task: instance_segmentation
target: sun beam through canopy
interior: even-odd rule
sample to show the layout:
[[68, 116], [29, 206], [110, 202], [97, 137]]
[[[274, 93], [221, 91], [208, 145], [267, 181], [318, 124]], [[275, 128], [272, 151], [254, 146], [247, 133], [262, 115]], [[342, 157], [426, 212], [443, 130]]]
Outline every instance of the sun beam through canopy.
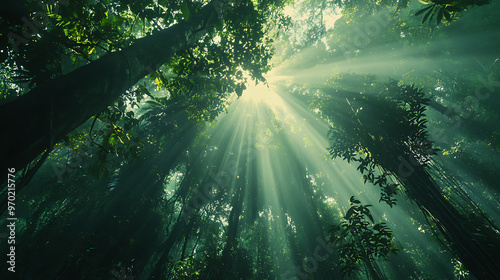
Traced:
[[[415, 207], [403, 200], [398, 202], [398, 207], [391, 209], [386, 204], [379, 204], [379, 189], [369, 184], [364, 185], [358, 171], [355, 167], [340, 159], [330, 160], [327, 151], [329, 145], [327, 136], [328, 124], [315, 115], [300, 98], [284, 90], [272, 75], [267, 85], [249, 84], [241, 97], [231, 104], [226, 115], [221, 115], [217, 122], [209, 131], [211, 146], [218, 145], [220, 154], [236, 156], [243, 175], [233, 177], [231, 189], [244, 191], [243, 213], [251, 218], [241, 220], [252, 222], [246, 226], [251, 228], [260, 221], [266, 220], [266, 239], [280, 246], [271, 250], [280, 250], [280, 260], [273, 265], [285, 276], [294, 264], [294, 253], [299, 251], [305, 255], [312, 254], [311, 249], [318, 245], [310, 242], [322, 237], [321, 222], [331, 223], [332, 213], [337, 217], [341, 217], [347, 211], [349, 198], [355, 196], [365, 203], [377, 206], [372, 208], [373, 215], [388, 223], [393, 229], [405, 228], [405, 232], [395, 231], [394, 237], [402, 239], [410, 239], [428, 254], [439, 254], [434, 248], [426, 248], [431, 236], [421, 231], [422, 217], [415, 219], [406, 213], [415, 211]], [[219, 170], [226, 170], [225, 155], [221, 163], [214, 159], [213, 166], [220, 166]], [[325, 204], [328, 209], [318, 209], [316, 203], [310, 200], [314, 197]], [[441, 261], [435, 260], [434, 269], [447, 265]], [[285, 237], [294, 235], [294, 241]], [[242, 147], [249, 148], [246, 152]]]

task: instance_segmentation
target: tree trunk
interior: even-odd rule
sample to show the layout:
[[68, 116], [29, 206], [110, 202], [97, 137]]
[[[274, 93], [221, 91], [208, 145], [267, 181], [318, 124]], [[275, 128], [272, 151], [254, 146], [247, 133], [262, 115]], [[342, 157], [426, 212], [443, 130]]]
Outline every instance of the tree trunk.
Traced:
[[[462, 215], [449, 200], [443, 194], [434, 181], [426, 171], [424, 165], [416, 166], [410, 176], [404, 177], [397, 169], [392, 171], [404, 185], [408, 195], [412, 199], [418, 204], [421, 209], [436, 225], [443, 234], [451, 248], [456, 254], [464, 265], [473, 275], [479, 279], [497, 279], [500, 275], [500, 255], [498, 255], [499, 243], [498, 235], [495, 229], [488, 229], [487, 221], [483, 221], [478, 214], [468, 218]], [[482, 226], [478, 227], [482, 222]]]
[[235, 275], [235, 267], [234, 252], [237, 247], [237, 236], [239, 227], [240, 217], [242, 212], [243, 200], [244, 192], [241, 186], [239, 187], [235, 187], [235, 191], [234, 196], [232, 200], [232, 208], [230, 214], [228, 218], [228, 226], [226, 232], [226, 244], [223, 250], [221, 258], [222, 264], [223, 273], [228, 277], [228, 279]]
[[[488, 142], [488, 143], [492, 141], [493, 136], [493, 132], [494, 125], [488, 125], [487, 123], [475, 120], [470, 116], [470, 112], [466, 112], [463, 116], [456, 112], [452, 108], [446, 107], [439, 103], [435, 101], [431, 101], [428, 106], [434, 109], [448, 118], [449, 120], [448, 126], [452, 129], [460, 129], [461, 133], [471, 138], [471, 139], [480, 140]], [[445, 135], [438, 135], [438, 138], [446, 139]], [[455, 108], [455, 110], [463, 111], [463, 108]], [[442, 141], [441, 139], [437, 140]], [[444, 129], [442, 132], [444, 133]]]
[[[497, 228], [486, 219], [471, 209], [470, 213], [462, 213], [445, 195], [435, 181], [426, 170], [427, 165], [418, 161], [417, 156], [401, 136], [391, 139], [391, 135], [384, 135], [382, 127], [377, 123], [378, 119], [367, 115], [369, 105], [376, 106], [381, 103], [374, 103], [370, 104], [368, 100], [364, 115], [357, 114], [358, 127], [366, 134], [371, 136], [364, 144], [380, 166], [390, 172], [405, 189], [408, 196], [418, 204], [423, 213], [433, 221], [446, 239], [450, 247], [468, 270], [478, 279], [497, 279], [500, 275], [500, 257], [498, 253], [500, 249], [500, 240]], [[357, 108], [352, 107], [348, 101], [346, 107], [356, 112]], [[384, 110], [383, 106], [371, 110]], [[377, 139], [383, 139], [383, 142]]]
[[[120, 51], [106, 54], [97, 60], [74, 71], [53, 80], [6, 104], [0, 105], [0, 118], [3, 120], [0, 125], [0, 130], [3, 134], [0, 141], [0, 169], [4, 175], [8, 168], [22, 169], [44, 151], [51, 148], [56, 143], [91, 117], [102, 111], [134, 84], [166, 62], [176, 53], [192, 45], [213, 28], [218, 17], [217, 9], [221, 4], [214, 0], [202, 8], [188, 20], [174, 25], [151, 36], [139, 39], [132, 45]], [[7, 176], [3, 176], [1, 182], [5, 183]]]
[[366, 254], [363, 255], [367, 258], [364, 263], [369, 273], [370, 277], [371, 280], [382, 280], [385, 278], [382, 278], [379, 274], [378, 269], [374, 269], [377, 264]]
[[[190, 231], [192, 226], [193, 226], [193, 222], [187, 223], [183, 216], [181, 211], [178, 217], [173, 229], [169, 234], [167, 239], [161, 247], [161, 255], [155, 267], [152, 272], [149, 276], [150, 279], [165, 279], [165, 267], [168, 261], [168, 258], [171, 250], [181, 237], [183, 232], [187, 229], [187, 231]], [[196, 214], [200, 209], [196, 209]]]

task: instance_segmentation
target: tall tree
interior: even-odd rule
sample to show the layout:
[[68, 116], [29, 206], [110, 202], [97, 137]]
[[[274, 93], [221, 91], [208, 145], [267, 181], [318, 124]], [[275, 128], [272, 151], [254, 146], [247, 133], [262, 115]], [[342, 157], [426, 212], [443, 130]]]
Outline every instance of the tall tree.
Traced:
[[[386, 85], [382, 95], [378, 96], [374, 93], [361, 93], [325, 88], [323, 98], [319, 98], [317, 106], [333, 123], [329, 133], [331, 141], [330, 152], [333, 158], [340, 158], [358, 163], [358, 169], [363, 175], [364, 180], [380, 186], [382, 192], [381, 199], [391, 205], [395, 204], [394, 196], [401, 186], [407, 195], [417, 203], [425, 215], [435, 223], [440, 232], [450, 244], [451, 249], [455, 252], [469, 270], [480, 279], [492, 279], [500, 273], [498, 269], [500, 261], [496, 253], [499, 245], [498, 230], [470, 200], [465, 202], [471, 208], [463, 210], [458, 202], [448, 198], [428, 172], [433, 166], [431, 157], [435, 152], [426, 130], [425, 109], [429, 99], [424, 98], [422, 91], [412, 86], [404, 86], [393, 82]], [[452, 188], [458, 190], [459, 186]]]
[[[205, 118], [208, 114], [203, 112], [207, 106], [214, 106], [224, 100], [224, 94], [236, 91], [240, 96], [242, 89], [242, 71], [247, 70], [254, 78], [263, 80], [261, 71], [265, 71], [269, 54], [263, 38], [262, 24], [265, 19], [259, 9], [266, 10], [272, 3], [263, 4], [256, 8], [250, 0], [236, 3], [230, 1], [222, 2], [217, 0], [207, 4], [199, 9], [190, 11], [183, 9], [184, 20], [148, 36], [139, 39], [129, 46], [103, 55], [99, 58], [71, 72], [40, 84], [29, 92], [7, 103], [0, 105], [2, 118], [11, 120], [0, 124], [0, 129], [12, 135], [1, 139], [2, 148], [0, 155], [2, 169], [9, 168], [22, 169], [43, 153], [45, 158], [55, 144], [64, 139], [66, 135], [91, 117], [102, 112], [136, 83], [176, 56], [176, 61], [169, 64], [176, 76], [168, 79], [161, 72], [157, 73], [154, 79], [158, 86], [168, 86], [172, 97], [183, 94], [193, 103], [188, 107], [192, 114], [198, 114]], [[199, 42], [198, 48], [207, 52], [201, 57], [186, 49]], [[211, 40], [217, 25], [221, 40], [221, 44], [214, 44]], [[194, 88], [194, 82], [205, 85], [205, 88]], [[193, 98], [194, 94], [205, 96], [204, 100]], [[217, 77], [217, 82], [206, 82], [206, 79]], [[0, 209], [5, 209], [5, 198]], [[208, 92], [220, 93], [219, 97]], [[222, 17], [227, 27], [223, 27]], [[244, 18], [237, 15], [244, 13]], [[206, 34], [205, 40], [199, 43]]]
[[[221, 18], [231, 6], [231, 1], [222, 2], [217, 0], [207, 4], [187, 20], [173, 25], [152, 35], [139, 39], [129, 46], [119, 51], [106, 54], [100, 58], [72, 72], [45, 83], [35, 88], [28, 93], [6, 104], [2, 104], [0, 108], [2, 119], [10, 120], [1, 124], [0, 129], [11, 136], [2, 138], [0, 156], [2, 160], [1, 169], [9, 168], [21, 169], [32, 161], [45, 150], [49, 150], [69, 132], [73, 130], [91, 117], [102, 111], [142, 78], [151, 73], [167, 62], [177, 53], [191, 46], [213, 30], [217, 24], [221, 24]], [[253, 9], [250, 1], [242, 6]], [[258, 71], [252, 71], [257, 75]]]

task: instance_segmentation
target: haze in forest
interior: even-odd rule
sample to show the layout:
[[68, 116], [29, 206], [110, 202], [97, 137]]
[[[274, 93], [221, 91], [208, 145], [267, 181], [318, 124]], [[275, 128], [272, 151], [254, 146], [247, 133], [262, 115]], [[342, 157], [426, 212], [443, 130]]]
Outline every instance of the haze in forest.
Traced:
[[494, 279], [500, 275], [500, 211], [498, 182], [500, 155], [499, 105], [500, 71], [499, 4], [492, 1], [265, 1], [127, 1], [9, 1], [0, 15], [1, 98], [0, 105], [2, 139], [0, 156], [4, 178], [2, 182], [0, 248], [9, 266], [0, 273], [2, 279], [419, 279]]

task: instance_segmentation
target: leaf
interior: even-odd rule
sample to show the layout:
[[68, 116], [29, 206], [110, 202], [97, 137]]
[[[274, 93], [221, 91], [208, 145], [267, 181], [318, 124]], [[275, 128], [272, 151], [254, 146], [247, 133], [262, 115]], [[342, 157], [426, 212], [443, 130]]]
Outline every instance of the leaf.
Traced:
[[156, 91], [159, 91], [161, 89], [162, 81], [160, 80], [161, 79], [155, 78], [155, 83], [157, 84]]
[[440, 9], [438, 13], [437, 20], [437, 24], [439, 25], [442, 20], [444, 14], [443, 9]]
[[415, 12], [415, 16], [417, 16], [423, 13], [429, 9], [433, 7], [433, 5], [429, 5], [431, 6], [427, 6], [427, 7], [420, 10], [416, 13]]
[[430, 9], [425, 15], [422, 21], [423, 24], [432, 13], [434, 9]]
[[188, 1], [184, 1], [184, 2], [181, 7], [181, 12], [185, 20], [189, 20], [190, 16], [190, 11], [189, 6], [187, 2]]
[[354, 208], [350, 208], [347, 212], [344, 218], [347, 220], [355, 213], [355, 209]]
[[450, 22], [451, 20], [451, 15], [449, 11], [445, 10], [444, 11], [444, 15], [446, 19], [446, 20]]
[[354, 198], [356, 197], [353, 196], [351, 196], [350, 201], [351, 204], [357, 204], [362, 203], [358, 200]]
[[374, 220], [372, 215], [368, 208], [367, 207], [369, 206], [365, 206], [364, 209], [364, 211], [363, 211], [365, 215], [369, 218], [372, 223], [374, 223]]

